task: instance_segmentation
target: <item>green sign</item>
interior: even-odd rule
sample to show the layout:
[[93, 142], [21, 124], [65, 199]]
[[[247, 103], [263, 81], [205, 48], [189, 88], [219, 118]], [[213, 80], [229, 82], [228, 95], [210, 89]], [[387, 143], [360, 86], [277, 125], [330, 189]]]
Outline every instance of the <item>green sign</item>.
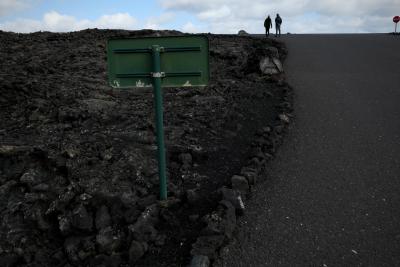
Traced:
[[157, 44], [160, 48], [160, 63], [161, 72], [156, 74], [161, 77], [161, 87], [177, 87], [204, 86], [208, 83], [209, 77], [208, 37], [204, 36], [194, 36], [157, 37], [139, 38], [113, 39], [108, 41], [108, 61], [109, 83], [111, 87], [118, 88], [151, 87], [153, 81], [152, 46]]
[[179, 87], [202, 86], [207, 85], [209, 78], [209, 66], [208, 39], [204, 36], [179, 36], [177, 37], [164, 37], [125, 39], [119, 39], [109, 40], [108, 45], [108, 61], [109, 83], [113, 88], [124, 88], [153, 87], [154, 92], [156, 123], [156, 128], [158, 151], [158, 163], [160, 186], [160, 200], [167, 200], [167, 190], [166, 161], [164, 143], [163, 114], [163, 106], [162, 87]]

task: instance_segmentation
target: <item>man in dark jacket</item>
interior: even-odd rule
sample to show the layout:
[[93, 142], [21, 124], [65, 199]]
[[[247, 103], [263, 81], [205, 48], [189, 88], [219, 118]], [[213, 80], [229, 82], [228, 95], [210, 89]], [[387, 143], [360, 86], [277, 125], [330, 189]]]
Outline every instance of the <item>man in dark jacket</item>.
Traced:
[[279, 37], [281, 34], [281, 28], [282, 20], [280, 16], [279, 15], [278, 13], [275, 19], [276, 33], [275, 37], [277, 37], [278, 36], [278, 32], [279, 32]]
[[265, 20], [264, 22], [264, 26], [266, 30], [266, 34], [267, 38], [269, 35], [269, 31], [271, 27], [272, 29], [272, 21], [269, 15], [268, 16]]

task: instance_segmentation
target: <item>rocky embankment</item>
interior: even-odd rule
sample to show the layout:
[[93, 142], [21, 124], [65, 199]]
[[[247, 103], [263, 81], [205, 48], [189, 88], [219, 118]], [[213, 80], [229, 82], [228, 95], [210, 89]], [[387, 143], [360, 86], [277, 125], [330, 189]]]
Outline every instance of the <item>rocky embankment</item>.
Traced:
[[285, 126], [290, 121], [291, 91], [280, 73], [271, 64], [285, 57], [285, 49], [278, 42], [244, 36], [227, 36], [209, 35], [211, 80], [206, 88], [172, 88], [164, 90], [165, 127], [168, 164], [168, 201], [159, 204], [153, 101], [151, 91], [114, 90], [107, 85], [106, 54], [106, 41], [112, 37], [159, 36], [182, 34], [178, 32], [87, 30], [78, 32], [61, 34], [44, 32], [29, 34], [0, 33], [0, 206], [0, 266], [181, 266], [189, 263], [193, 254], [193, 262], [211, 262], [221, 246], [229, 240], [235, 228], [236, 215], [242, 213], [247, 193], [281, 141]]

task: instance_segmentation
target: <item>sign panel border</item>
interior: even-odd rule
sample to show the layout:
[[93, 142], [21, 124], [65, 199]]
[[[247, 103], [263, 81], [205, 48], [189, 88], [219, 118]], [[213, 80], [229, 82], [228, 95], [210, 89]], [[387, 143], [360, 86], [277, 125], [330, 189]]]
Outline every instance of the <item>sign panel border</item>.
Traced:
[[[107, 58], [108, 82], [109, 86], [118, 89], [132, 89], [137, 88], [152, 87], [152, 79], [153, 75], [159, 75], [162, 79], [161, 86], [165, 88], [190, 87], [202, 87], [207, 86], [210, 78], [209, 59], [209, 40], [207, 36], [203, 34], [195, 35], [183, 35], [163, 36], [159, 37], [153, 36], [143, 37], [113, 38], [109, 39], [107, 45]], [[161, 72], [156, 74], [152, 73], [151, 61], [152, 45], [159, 45], [161, 58]], [[138, 66], [130, 65], [132, 61], [137, 61]], [[131, 71], [127, 71], [127, 66], [134, 66]], [[187, 66], [193, 66], [189, 70]]]

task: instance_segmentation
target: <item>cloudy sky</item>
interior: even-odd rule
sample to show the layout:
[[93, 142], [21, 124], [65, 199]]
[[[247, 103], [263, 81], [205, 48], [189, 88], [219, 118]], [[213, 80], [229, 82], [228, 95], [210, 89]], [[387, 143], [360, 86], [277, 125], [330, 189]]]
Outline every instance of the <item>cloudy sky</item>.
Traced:
[[159, 29], [174, 29], [187, 32], [236, 33], [242, 29], [251, 33], [264, 33], [263, 23], [265, 16], [270, 14], [273, 18], [277, 12], [283, 17], [282, 31], [293, 33], [346, 33], [387, 32], [395, 30], [392, 17], [400, 14], [400, 0], [253, 0], [249, 1], [243, 0], [0, 0], [0, 30], [19, 32], [54, 31], [60, 32], [73, 31], [90, 28], [113, 28], [134, 30], [146, 28]]

